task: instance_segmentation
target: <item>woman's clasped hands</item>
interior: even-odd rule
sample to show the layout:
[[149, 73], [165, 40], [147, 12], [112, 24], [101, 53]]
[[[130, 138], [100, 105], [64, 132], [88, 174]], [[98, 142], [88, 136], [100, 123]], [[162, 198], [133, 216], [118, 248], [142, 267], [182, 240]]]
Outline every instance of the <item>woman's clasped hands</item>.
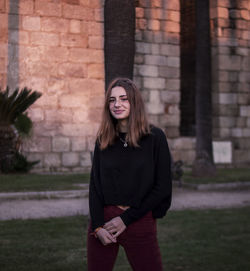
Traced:
[[99, 239], [102, 243], [103, 245], [107, 245], [111, 243], [115, 243], [117, 242], [116, 238], [126, 229], [126, 226], [122, 220], [118, 215], [117, 217], [116, 217], [105, 223], [103, 227], [99, 229], [97, 233], [96, 234]]

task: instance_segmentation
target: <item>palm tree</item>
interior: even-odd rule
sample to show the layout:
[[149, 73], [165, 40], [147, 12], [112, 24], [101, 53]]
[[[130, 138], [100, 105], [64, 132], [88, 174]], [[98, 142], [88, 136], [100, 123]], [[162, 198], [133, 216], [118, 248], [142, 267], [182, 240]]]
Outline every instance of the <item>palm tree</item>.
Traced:
[[16, 155], [19, 151], [20, 140], [18, 131], [15, 127], [19, 127], [20, 120], [25, 118], [25, 114], [23, 114], [42, 94], [38, 92], [34, 91], [33, 93], [31, 89], [23, 88], [22, 90], [16, 89], [11, 95], [7, 87], [5, 91], [0, 91], [0, 171], [6, 172], [10, 168], [14, 162]]
[[195, 85], [196, 89], [196, 98], [195, 102], [196, 112], [196, 158], [193, 167], [193, 174], [197, 176], [210, 176], [215, 174], [216, 169], [213, 161], [212, 138], [212, 120], [211, 97], [211, 54], [210, 35], [209, 0], [196, 0], [196, 81]]
[[135, 50], [135, 43], [134, 39], [135, 33], [135, 4], [134, 0], [106, 0], [104, 8], [104, 34], [105, 40], [104, 44], [105, 64], [105, 77], [106, 89], [111, 80], [119, 76], [123, 77], [127, 77], [133, 80], [133, 70]]

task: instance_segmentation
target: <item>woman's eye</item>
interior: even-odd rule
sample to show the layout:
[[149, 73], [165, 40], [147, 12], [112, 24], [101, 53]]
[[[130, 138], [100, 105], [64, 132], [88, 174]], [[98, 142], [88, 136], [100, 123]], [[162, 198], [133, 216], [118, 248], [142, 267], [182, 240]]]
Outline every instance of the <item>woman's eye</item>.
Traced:
[[114, 99], [110, 99], [109, 102], [109, 103], [113, 103], [115, 100]]
[[123, 98], [120, 100], [125, 101], [129, 100], [127, 99], [129, 98]]

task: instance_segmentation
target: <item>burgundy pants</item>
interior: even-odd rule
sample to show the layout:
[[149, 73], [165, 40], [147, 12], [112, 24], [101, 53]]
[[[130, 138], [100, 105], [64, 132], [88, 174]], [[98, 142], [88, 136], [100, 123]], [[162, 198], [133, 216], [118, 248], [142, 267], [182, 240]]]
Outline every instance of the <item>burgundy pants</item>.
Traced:
[[[129, 262], [134, 271], [162, 271], [162, 265], [160, 252], [157, 240], [156, 227], [156, 221], [152, 216], [152, 212], [150, 212], [143, 217], [130, 225], [126, 229], [117, 239], [117, 243], [112, 243], [106, 246], [101, 243], [99, 239], [90, 234], [91, 232], [91, 225], [89, 226], [88, 235], [87, 251], [88, 265], [88, 271], [112, 271], [118, 252], [120, 244], [124, 248]], [[124, 211], [115, 206], [107, 206], [104, 210], [105, 221], [107, 221], [119, 215]]]

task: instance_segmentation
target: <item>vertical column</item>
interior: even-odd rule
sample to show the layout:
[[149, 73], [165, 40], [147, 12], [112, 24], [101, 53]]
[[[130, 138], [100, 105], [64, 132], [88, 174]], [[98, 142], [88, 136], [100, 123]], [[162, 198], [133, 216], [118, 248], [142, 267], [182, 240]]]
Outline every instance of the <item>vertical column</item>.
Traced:
[[9, 4], [8, 25], [8, 56], [7, 77], [7, 84], [9, 87], [11, 91], [12, 91], [18, 87], [19, 83], [19, 11], [19, 0], [9, 0]]

